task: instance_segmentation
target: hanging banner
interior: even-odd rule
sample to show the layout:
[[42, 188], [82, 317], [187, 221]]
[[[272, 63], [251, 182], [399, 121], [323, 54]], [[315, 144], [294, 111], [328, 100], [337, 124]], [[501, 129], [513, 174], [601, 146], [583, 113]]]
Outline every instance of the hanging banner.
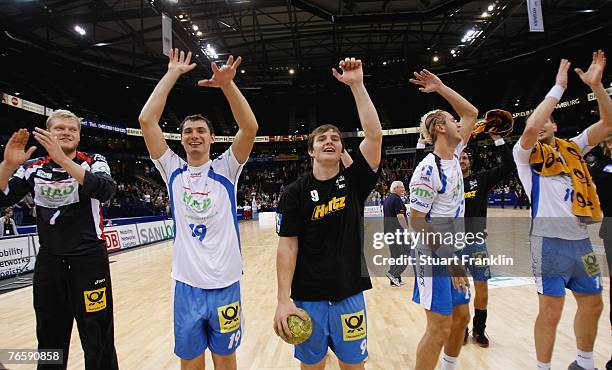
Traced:
[[542, 13], [541, 0], [528, 0], [527, 2], [528, 12], [528, 16], [530, 32], [544, 32], [544, 26], [543, 17]]
[[168, 56], [171, 48], [172, 50], [172, 19], [164, 14], [162, 12], [162, 34], [163, 54]]

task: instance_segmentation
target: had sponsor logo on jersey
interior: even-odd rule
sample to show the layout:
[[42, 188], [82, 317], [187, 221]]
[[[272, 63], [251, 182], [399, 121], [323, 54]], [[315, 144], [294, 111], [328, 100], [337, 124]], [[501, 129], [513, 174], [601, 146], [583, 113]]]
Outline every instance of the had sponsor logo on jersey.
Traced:
[[343, 330], [343, 341], [353, 341], [362, 339], [366, 337], [366, 322], [364, 310], [353, 313], [341, 315], [342, 326]]
[[197, 212], [202, 212], [208, 210], [212, 204], [212, 199], [204, 194], [205, 195], [199, 194], [195, 194], [185, 191], [183, 193], [183, 201], [187, 206], [191, 208]]
[[51, 186], [39, 185], [39, 195], [50, 198], [57, 198], [66, 197], [74, 193], [76, 189], [76, 185], [67, 185]]
[[217, 308], [220, 328], [221, 333], [226, 333], [234, 331], [240, 327], [240, 303], [241, 302], [237, 301], [230, 304], [223, 306]]
[[477, 187], [478, 181], [475, 179], [469, 181], [469, 185], [470, 189], [475, 189], [473, 188]]
[[464, 197], [467, 198], [474, 198], [476, 196], [476, 192], [478, 191], [474, 190], [473, 191], [465, 192]]
[[427, 199], [434, 199], [435, 195], [433, 191], [424, 188], [416, 187], [412, 187], [410, 190], [411, 194], [415, 195], [415, 196]]
[[324, 218], [328, 214], [339, 211], [345, 208], [345, 204], [346, 196], [340, 197], [333, 197], [329, 202], [315, 206], [312, 216], [312, 220], [316, 220]]
[[102, 310], [106, 308], [106, 287], [102, 287], [102, 288], [94, 290], [88, 291], [84, 291], [84, 300], [86, 312], [96, 312]]

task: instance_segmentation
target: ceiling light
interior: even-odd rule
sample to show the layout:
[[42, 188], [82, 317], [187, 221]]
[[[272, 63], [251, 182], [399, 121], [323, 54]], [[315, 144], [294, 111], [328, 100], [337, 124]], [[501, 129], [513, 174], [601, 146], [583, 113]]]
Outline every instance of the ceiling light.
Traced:
[[193, 23], [192, 28], [194, 31], [198, 31], [199, 27], [195, 24], [194, 25]]
[[242, 73], [240, 74], [244, 74], [247, 72], [243, 69], [242, 68], [240, 72]]
[[201, 31], [197, 31], [196, 35], [198, 36], [202, 36], [202, 32]]
[[384, 65], [382, 66], [384, 66], [388, 65], [387, 64], [386, 60], [385, 62], [384, 60], [382, 64]]
[[84, 36], [86, 33], [85, 29], [83, 28], [79, 25], [75, 25], [74, 30], [79, 34], [82, 36]]
[[19, 96], [21, 94], [19, 92], [15, 92], [14, 94], [15, 96]]
[[295, 72], [296, 71], [292, 68], [290, 69], [289, 70], [289, 74], [293, 75]]
[[433, 59], [434, 62], [438, 62], [439, 60], [438, 56], [434, 56]]
[[206, 44], [206, 48], [202, 50], [208, 58], [211, 59], [217, 59], [218, 57], [218, 56], [215, 49], [210, 44]]
[[487, 9], [488, 9], [489, 12], [493, 11], [495, 7], [496, 6], [492, 4], [490, 5], [489, 5]]
[[489, 13], [487, 12], [483, 12], [481, 16], [484, 18], [489, 16]]
[[455, 54], [456, 52], [455, 48], [454, 50], [453, 48], [450, 52], [452, 53], [450, 54]]

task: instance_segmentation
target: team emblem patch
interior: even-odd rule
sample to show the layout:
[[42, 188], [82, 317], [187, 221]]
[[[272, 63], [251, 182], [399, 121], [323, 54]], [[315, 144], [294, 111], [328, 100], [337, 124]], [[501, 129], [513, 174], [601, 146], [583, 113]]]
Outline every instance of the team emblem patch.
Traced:
[[230, 304], [223, 306], [217, 308], [221, 334], [222, 333], [226, 333], [234, 331], [240, 327], [240, 303], [241, 302], [237, 301]]
[[364, 310], [354, 313], [341, 315], [342, 326], [343, 330], [343, 341], [353, 341], [362, 339], [366, 337], [366, 320]]
[[102, 310], [106, 308], [106, 287], [102, 287], [102, 288], [94, 290], [88, 291], [84, 291], [84, 299], [86, 312], [96, 312]]
[[584, 267], [586, 273], [590, 276], [594, 276], [600, 273], [600, 269], [596, 256], [593, 252], [592, 252], [582, 256], [582, 260]]

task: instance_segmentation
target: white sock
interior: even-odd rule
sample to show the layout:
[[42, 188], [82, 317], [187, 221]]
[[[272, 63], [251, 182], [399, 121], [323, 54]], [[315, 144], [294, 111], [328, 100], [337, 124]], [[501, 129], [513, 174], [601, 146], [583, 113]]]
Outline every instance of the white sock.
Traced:
[[456, 368], [456, 364], [458, 357], [452, 357], [445, 354], [443, 354], [441, 361], [441, 370], [455, 370]]
[[537, 364], [537, 370], [551, 370], [551, 363], [543, 363], [538, 361]]
[[576, 360], [578, 365], [587, 370], [593, 370], [594, 368], [594, 363], [593, 352], [585, 352], [578, 349], [577, 351], [577, 355]]

